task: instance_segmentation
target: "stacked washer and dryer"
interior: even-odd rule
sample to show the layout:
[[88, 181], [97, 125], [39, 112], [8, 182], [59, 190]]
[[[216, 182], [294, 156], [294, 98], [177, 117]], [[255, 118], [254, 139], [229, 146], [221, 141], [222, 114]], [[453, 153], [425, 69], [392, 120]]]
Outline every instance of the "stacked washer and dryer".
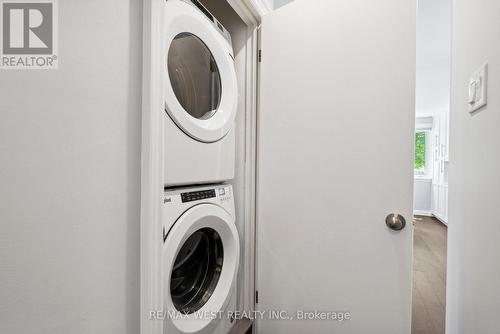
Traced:
[[236, 308], [236, 279], [239, 262], [239, 238], [235, 223], [235, 212], [232, 187], [224, 182], [234, 178], [235, 160], [235, 141], [234, 126], [237, 107], [237, 84], [231, 38], [228, 32], [206, 8], [196, 0], [166, 0], [164, 8], [163, 36], [165, 45], [164, 83], [165, 87], [164, 148], [165, 179], [162, 269], [163, 277], [164, 333], [227, 333], [232, 325], [228, 312]]

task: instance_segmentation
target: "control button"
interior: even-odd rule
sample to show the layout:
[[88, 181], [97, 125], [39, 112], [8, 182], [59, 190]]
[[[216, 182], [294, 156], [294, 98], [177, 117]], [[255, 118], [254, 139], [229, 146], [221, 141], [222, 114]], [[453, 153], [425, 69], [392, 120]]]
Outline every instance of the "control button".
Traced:
[[220, 188], [219, 191], [219, 195], [221, 196], [225, 195], [225, 188]]

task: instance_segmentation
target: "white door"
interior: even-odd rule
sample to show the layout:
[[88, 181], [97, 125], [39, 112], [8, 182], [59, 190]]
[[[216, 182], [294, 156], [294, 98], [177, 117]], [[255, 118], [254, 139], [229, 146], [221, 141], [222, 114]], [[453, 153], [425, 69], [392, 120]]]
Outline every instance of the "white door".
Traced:
[[[413, 164], [416, 0], [298, 0], [264, 17], [261, 28], [261, 47], [262, 51], [260, 97], [258, 167], [257, 281], [258, 298], [257, 309], [261, 311], [286, 311], [293, 320], [269, 319], [269, 313], [257, 321], [258, 334], [296, 333], [409, 334], [411, 321], [412, 194], [413, 182]], [[334, 316], [334, 312], [349, 312], [352, 319], [343, 321], [321, 320], [297, 320], [297, 311], [333, 312], [324, 316]], [[386, 215], [395, 211], [406, 218], [406, 228], [397, 232], [386, 227]]]

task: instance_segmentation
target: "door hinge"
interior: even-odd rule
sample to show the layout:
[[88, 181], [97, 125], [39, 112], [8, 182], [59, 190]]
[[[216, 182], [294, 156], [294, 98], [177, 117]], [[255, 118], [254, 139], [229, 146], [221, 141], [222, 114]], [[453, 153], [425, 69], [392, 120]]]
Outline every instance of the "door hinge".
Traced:
[[258, 51], [258, 61], [259, 63], [262, 62], [262, 51], [260, 48]]
[[259, 296], [258, 291], [255, 291], [255, 303], [258, 304], [259, 300]]

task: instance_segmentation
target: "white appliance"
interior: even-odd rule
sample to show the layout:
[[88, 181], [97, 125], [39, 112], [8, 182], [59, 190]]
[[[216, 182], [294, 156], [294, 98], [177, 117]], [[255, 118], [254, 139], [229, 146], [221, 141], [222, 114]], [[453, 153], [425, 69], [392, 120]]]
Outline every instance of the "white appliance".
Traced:
[[236, 308], [236, 278], [238, 269], [240, 248], [238, 234], [235, 224], [235, 213], [232, 187], [228, 185], [178, 189], [165, 192], [164, 200], [163, 249], [162, 259], [164, 310], [163, 332], [167, 334], [184, 333], [200, 334], [210, 333], [227, 334], [231, 327], [231, 312]]
[[163, 16], [165, 53], [164, 60], [165, 78], [164, 83], [165, 115], [165, 173], [164, 177], [166, 186], [220, 182], [234, 178], [235, 150], [234, 121], [237, 108], [237, 80], [235, 71], [231, 38], [228, 32], [207, 9], [196, 0], [169, 0], [165, 3]]

